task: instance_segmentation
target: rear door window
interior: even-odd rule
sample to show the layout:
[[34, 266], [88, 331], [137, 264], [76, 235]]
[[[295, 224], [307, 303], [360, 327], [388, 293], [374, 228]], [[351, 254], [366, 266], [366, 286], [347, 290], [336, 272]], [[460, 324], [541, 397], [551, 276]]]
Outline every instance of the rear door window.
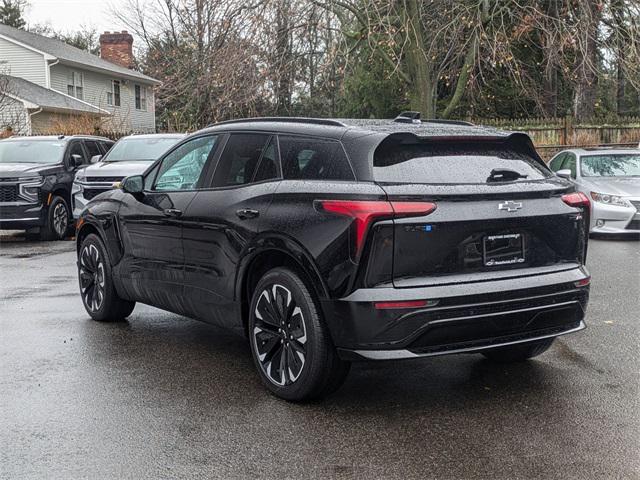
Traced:
[[[249, 134], [239, 133], [231, 135], [227, 142], [216, 169], [213, 180], [213, 187], [223, 187], [244, 185], [254, 181], [254, 177], [258, 170], [258, 165], [264, 154], [267, 154], [268, 144], [271, 137], [269, 134]], [[261, 174], [262, 177], [277, 174], [265, 166], [265, 170]], [[275, 152], [270, 155], [275, 159]]]
[[313, 138], [280, 136], [279, 141], [283, 174], [284, 179], [307, 180], [342, 180], [349, 181], [356, 180], [341, 143], [337, 141]]
[[457, 184], [485, 184], [489, 182], [493, 171], [508, 170], [518, 173], [521, 177], [517, 181], [541, 180], [551, 175], [548, 169], [523, 149], [501, 142], [409, 142], [392, 140], [383, 142], [376, 151], [374, 157], [374, 177], [376, 181], [384, 183]]

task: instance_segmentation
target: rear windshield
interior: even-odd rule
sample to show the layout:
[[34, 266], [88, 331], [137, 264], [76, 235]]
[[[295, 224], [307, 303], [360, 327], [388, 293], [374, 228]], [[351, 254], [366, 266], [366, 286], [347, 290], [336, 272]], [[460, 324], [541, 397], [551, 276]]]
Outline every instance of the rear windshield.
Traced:
[[128, 138], [124, 138], [117, 142], [109, 151], [103, 160], [111, 162], [118, 161], [141, 161], [145, 160], [149, 161], [156, 160], [171, 147], [181, 140], [181, 138], [169, 137], [137, 138], [132, 137]]
[[640, 176], [640, 153], [638, 154], [613, 154], [601, 155], [583, 156], [581, 162], [581, 172], [583, 176], [594, 177], [613, 177]]
[[386, 183], [456, 184], [484, 184], [499, 181], [533, 181], [551, 177], [550, 171], [523, 149], [512, 145], [497, 142], [449, 143], [428, 143], [424, 142], [410, 143], [389, 142], [382, 144], [376, 151], [374, 158], [374, 177], [376, 181]]

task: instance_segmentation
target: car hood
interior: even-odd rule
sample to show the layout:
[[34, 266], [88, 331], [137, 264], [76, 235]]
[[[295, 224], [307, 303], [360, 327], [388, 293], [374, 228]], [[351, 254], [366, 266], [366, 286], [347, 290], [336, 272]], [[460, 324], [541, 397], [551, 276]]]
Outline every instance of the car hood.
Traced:
[[44, 175], [60, 166], [58, 165], [44, 164], [38, 163], [0, 163], [0, 178], [11, 178], [28, 176], [39, 175]]
[[153, 161], [128, 161], [108, 162], [99, 162], [89, 166], [82, 171], [83, 175], [87, 176], [98, 177], [102, 176], [107, 177], [119, 176], [124, 177], [142, 174], [148, 167], [154, 163]]
[[600, 193], [611, 194], [628, 197], [640, 197], [640, 177], [597, 177], [587, 178], [583, 177], [583, 185], [592, 191]]

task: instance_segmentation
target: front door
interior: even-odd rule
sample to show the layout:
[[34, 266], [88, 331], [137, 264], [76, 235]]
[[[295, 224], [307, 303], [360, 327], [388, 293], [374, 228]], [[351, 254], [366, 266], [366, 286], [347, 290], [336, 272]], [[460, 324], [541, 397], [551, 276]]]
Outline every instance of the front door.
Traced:
[[247, 247], [260, 230], [280, 178], [276, 138], [263, 133], [233, 133], [228, 139], [207, 188], [199, 191], [184, 216], [185, 279], [185, 296], [191, 315], [206, 321], [231, 328], [237, 326], [238, 313], [234, 293], [238, 262], [245, 252]]
[[121, 207], [118, 214], [125, 255], [120, 272], [124, 285], [133, 297], [147, 303], [179, 313], [183, 313], [184, 255], [182, 241], [183, 216], [201, 184], [207, 166], [213, 155], [218, 136], [204, 136], [192, 139], [178, 146], [164, 157], [145, 177], [145, 191], [138, 195], [128, 195]]

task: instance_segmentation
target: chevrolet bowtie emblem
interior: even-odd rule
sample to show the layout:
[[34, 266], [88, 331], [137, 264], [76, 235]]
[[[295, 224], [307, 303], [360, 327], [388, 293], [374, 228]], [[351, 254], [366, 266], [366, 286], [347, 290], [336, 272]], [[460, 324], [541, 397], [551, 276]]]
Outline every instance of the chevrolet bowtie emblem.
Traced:
[[508, 201], [506, 201], [498, 204], [498, 206], [499, 210], [505, 210], [508, 212], [514, 212], [522, 208], [522, 203], [518, 202]]

